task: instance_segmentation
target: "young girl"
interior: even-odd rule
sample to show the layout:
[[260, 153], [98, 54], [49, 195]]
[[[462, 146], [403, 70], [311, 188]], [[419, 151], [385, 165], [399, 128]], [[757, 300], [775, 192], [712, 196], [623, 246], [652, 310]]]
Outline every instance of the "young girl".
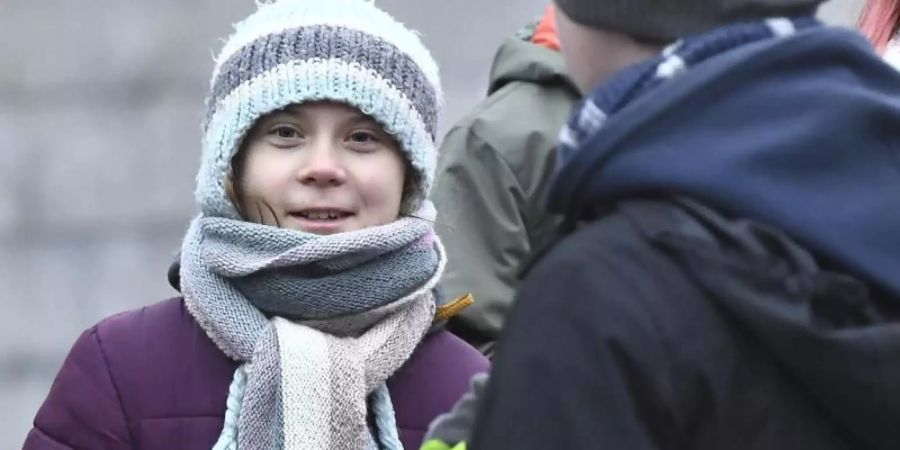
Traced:
[[869, 0], [864, 9], [860, 21], [860, 29], [872, 42], [878, 52], [882, 54], [885, 60], [896, 68], [900, 70], [900, 39], [898, 33], [900, 26], [900, 0]]
[[283, 0], [263, 6], [236, 27], [218, 58], [207, 104], [201, 165], [195, 194], [201, 213], [189, 226], [173, 281], [184, 296], [104, 320], [80, 336], [63, 365], [25, 443], [25, 449], [384, 449], [417, 448], [431, 419], [448, 410], [465, 391], [472, 375], [487, 369], [487, 362], [476, 350], [439, 328], [439, 323], [472, 300], [465, 297], [446, 303], [433, 294], [444, 267], [444, 252], [432, 229], [435, 212], [427, 198], [436, 163], [435, 134], [441, 94], [436, 64], [417, 36], [366, 0]]

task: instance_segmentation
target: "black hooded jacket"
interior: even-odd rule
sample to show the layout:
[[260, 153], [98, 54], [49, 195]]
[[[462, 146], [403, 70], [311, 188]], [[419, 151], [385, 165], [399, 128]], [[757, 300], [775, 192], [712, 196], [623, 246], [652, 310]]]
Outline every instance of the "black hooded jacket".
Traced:
[[501, 342], [471, 448], [478, 449], [895, 449], [900, 447], [900, 327], [897, 299], [872, 291], [854, 277], [822, 269], [811, 254], [777, 231], [749, 221], [726, 218], [691, 200], [634, 200], [620, 203], [558, 245], [529, 274]]
[[824, 29], [731, 52], [695, 68], [609, 118], [602, 133], [560, 175], [550, 197], [551, 206], [583, 224], [537, 262], [523, 282], [500, 344], [471, 445], [471, 449], [829, 449], [900, 450], [900, 165], [900, 76], [879, 61], [862, 39], [847, 32]]

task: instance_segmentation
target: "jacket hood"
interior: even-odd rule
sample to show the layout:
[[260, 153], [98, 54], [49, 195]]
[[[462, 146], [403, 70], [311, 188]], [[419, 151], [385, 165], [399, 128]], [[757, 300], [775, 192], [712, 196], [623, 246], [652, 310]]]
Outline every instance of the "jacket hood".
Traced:
[[491, 70], [488, 94], [492, 94], [507, 84], [515, 81], [542, 84], [569, 84], [576, 93], [577, 88], [567, 73], [564, 60], [560, 53], [544, 46], [532, 43], [533, 29], [526, 32], [506, 39], [495, 55]]
[[648, 202], [632, 202], [628, 207], [628, 216], [644, 218], [641, 226], [656, 244], [675, 257], [691, 278], [697, 282], [715, 305], [745, 335], [750, 337], [769, 353], [798, 389], [829, 417], [833, 427], [848, 439], [849, 448], [894, 449], [900, 440], [900, 369], [900, 309], [888, 294], [874, 292], [854, 277], [822, 269], [810, 253], [776, 230], [752, 221], [729, 219], [694, 201], [681, 199], [677, 208]]
[[743, 217], [775, 227], [812, 252], [823, 264], [855, 275], [900, 303], [900, 120], [900, 75], [874, 53], [869, 43], [854, 32], [830, 28], [814, 28], [790, 37], [748, 45], [714, 57], [638, 98], [607, 120], [602, 131], [586, 142], [554, 178], [548, 197], [548, 208], [578, 220], [599, 203], [616, 198], [656, 192], [689, 196], [730, 216]]

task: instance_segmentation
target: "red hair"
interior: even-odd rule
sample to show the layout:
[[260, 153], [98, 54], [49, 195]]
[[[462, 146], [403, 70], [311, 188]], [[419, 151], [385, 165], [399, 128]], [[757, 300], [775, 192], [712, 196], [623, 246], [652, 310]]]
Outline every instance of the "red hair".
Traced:
[[860, 31], [869, 38], [879, 53], [883, 52], [889, 41], [897, 31], [900, 24], [900, 0], [869, 0], [864, 9], [859, 24]]

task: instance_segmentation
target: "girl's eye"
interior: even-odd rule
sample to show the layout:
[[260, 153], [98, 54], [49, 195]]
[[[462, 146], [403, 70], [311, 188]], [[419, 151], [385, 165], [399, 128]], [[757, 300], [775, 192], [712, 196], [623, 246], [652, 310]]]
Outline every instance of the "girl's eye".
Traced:
[[294, 139], [300, 137], [300, 133], [295, 129], [291, 127], [285, 126], [281, 126], [274, 129], [272, 133], [276, 136], [283, 139]]
[[378, 139], [373, 133], [365, 131], [358, 131], [350, 134], [349, 139], [352, 143], [362, 144], [366, 144], [377, 143]]

